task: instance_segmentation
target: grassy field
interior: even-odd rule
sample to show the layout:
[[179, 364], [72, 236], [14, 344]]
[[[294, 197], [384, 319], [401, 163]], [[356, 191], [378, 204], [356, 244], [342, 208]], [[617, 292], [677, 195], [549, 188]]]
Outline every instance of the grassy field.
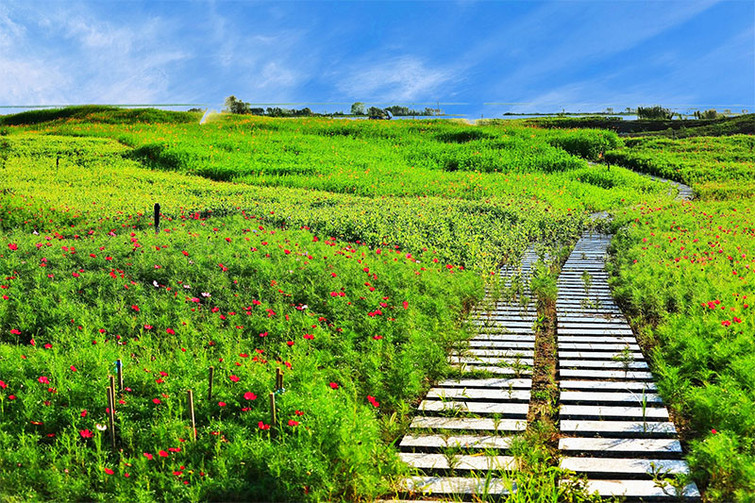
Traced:
[[[674, 204], [665, 187], [622, 168], [587, 165], [605, 151], [630, 151], [638, 146], [607, 131], [540, 129], [516, 124], [473, 126], [446, 121], [383, 122], [221, 117], [200, 126], [198, 114], [80, 108], [22, 114], [0, 120], [0, 209], [2, 288], [0, 321], [0, 494], [10, 499], [185, 500], [360, 500], [391, 494], [392, 484], [403, 472], [391, 443], [401, 434], [415, 402], [432, 381], [449, 372], [446, 351], [468, 336], [460, 322], [466, 310], [483, 296], [483, 283], [502, 262], [515, 261], [530, 242], [554, 251], [579, 236], [591, 211], [612, 210], [629, 225], [617, 241], [617, 290], [628, 306], [655, 305], [654, 315], [644, 315], [650, 335], [670, 330], [670, 315], [684, 315], [709, 300], [724, 299], [729, 282], [716, 281], [701, 301], [675, 289], [677, 283], [692, 288], [723, 274], [712, 266], [691, 279], [679, 274], [667, 280], [663, 292], [651, 291], [653, 271], [665, 270], [660, 256], [631, 257], [648, 232], [671, 232], [666, 217], [693, 228], [685, 207]], [[726, 433], [711, 438], [690, 397], [702, 383], [686, 376], [696, 365], [677, 362], [678, 344], [655, 334], [659, 369], [669, 368], [661, 383], [703, 447], [692, 450], [699, 478], [724, 491], [747, 490], [749, 482], [718, 482], [702, 449], [712, 439], [732, 438], [731, 451], [745, 461], [752, 458], [751, 430], [714, 426]], [[747, 199], [713, 208], [729, 215], [726, 254], [741, 248], [747, 257], [752, 222]], [[117, 451], [110, 450], [105, 386], [118, 358], [123, 362], [125, 389], [116, 406]], [[195, 392], [198, 437], [194, 442], [187, 411], [186, 389]], [[276, 392], [277, 423], [272, 422], [269, 394], [275, 391], [276, 368], [284, 370], [285, 390]], [[682, 397], [675, 394], [666, 375], [674, 371], [691, 382]], [[157, 234], [152, 227], [152, 205], [161, 204], [162, 226]], [[740, 312], [727, 330], [754, 326]], [[751, 394], [752, 377], [739, 370], [740, 389]], [[210, 366], [215, 373], [213, 398], [207, 397]], [[684, 299], [656, 304], [650, 294]], [[742, 330], [741, 345], [752, 341], [751, 331]], [[738, 276], [746, 279], [750, 269], [737, 265]], [[735, 292], [745, 296], [749, 284], [741, 282]], [[700, 228], [700, 242], [715, 229]], [[671, 253], [670, 244], [651, 253]], [[723, 376], [725, 364], [710, 367]]]

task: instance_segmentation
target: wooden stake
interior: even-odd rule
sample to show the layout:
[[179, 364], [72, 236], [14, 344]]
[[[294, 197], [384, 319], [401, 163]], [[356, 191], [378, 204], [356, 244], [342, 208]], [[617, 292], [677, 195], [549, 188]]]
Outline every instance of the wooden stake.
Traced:
[[116, 365], [118, 384], [118, 389], [119, 393], [122, 393], [124, 388], [123, 383], [123, 377], [122, 362], [119, 358], [117, 361], [116, 359]]
[[109, 386], [112, 391], [113, 401], [113, 403], [110, 407], [114, 414], [115, 410], [115, 378], [113, 375], [109, 375]]
[[277, 422], [277, 418], [275, 400], [275, 394], [274, 392], [270, 392], [269, 397], [270, 397], [271, 417], [271, 426], [275, 426]]
[[155, 203], [154, 208], [154, 222], [155, 234], [159, 233], [160, 211], [160, 205], [159, 203]]
[[283, 373], [280, 367], [279, 366], [276, 370], [276, 390], [284, 389], [283, 388]]
[[197, 437], [196, 423], [195, 418], [194, 404], [193, 391], [191, 390], [187, 390], [188, 400], [191, 422], [193, 439], [196, 441]]
[[109, 411], [108, 416], [111, 441], [112, 448], [115, 450], [116, 446], [115, 431], [114, 412], [114, 405], [115, 401], [114, 397], [113, 388], [109, 386], [106, 388], [107, 392]]
[[214, 370], [215, 370], [213, 366], [209, 366], [209, 377], [208, 396], [208, 400], [212, 400], [213, 385], [214, 375]]

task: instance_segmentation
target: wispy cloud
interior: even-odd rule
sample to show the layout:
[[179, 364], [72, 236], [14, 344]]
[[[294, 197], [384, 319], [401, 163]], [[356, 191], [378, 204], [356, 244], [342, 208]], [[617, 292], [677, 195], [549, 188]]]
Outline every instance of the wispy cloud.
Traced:
[[457, 73], [452, 69], [439, 66], [435, 67], [414, 56], [388, 57], [380, 61], [373, 61], [367, 58], [356, 64], [349, 65], [345, 70], [337, 72], [333, 75], [338, 89], [350, 99], [359, 99], [377, 101], [393, 101], [434, 100], [442, 87], [458, 79]]

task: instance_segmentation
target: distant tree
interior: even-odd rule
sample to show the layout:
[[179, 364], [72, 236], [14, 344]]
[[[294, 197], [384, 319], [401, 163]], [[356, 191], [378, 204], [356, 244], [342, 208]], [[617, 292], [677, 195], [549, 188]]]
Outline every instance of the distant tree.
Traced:
[[229, 112], [233, 114], [249, 114], [251, 110], [250, 108], [250, 104], [237, 99], [233, 94], [225, 99], [225, 107], [224, 111]]
[[200, 108], [195, 107], [187, 110], [187, 112], [204, 112], [204, 110]]
[[639, 119], [667, 120], [673, 119], [674, 114], [670, 109], [664, 108], [658, 105], [651, 107], [637, 107], [637, 115]]
[[354, 115], [365, 115], [365, 104], [361, 102], [356, 102], [351, 105], [351, 114]]
[[710, 110], [702, 111], [696, 111], [694, 112], [694, 116], [698, 119], [715, 119], [722, 116], [714, 109], [708, 109]]
[[390, 118], [387, 112], [381, 108], [375, 107], [370, 107], [367, 112], [370, 119], [381, 119]]

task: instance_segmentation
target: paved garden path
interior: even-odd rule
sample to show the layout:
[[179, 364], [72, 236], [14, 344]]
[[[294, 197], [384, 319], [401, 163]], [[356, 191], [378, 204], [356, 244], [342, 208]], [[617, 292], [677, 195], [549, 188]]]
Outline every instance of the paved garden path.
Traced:
[[[534, 324], [537, 316], [535, 302], [527, 302], [530, 295], [527, 278], [536, 259], [535, 252], [531, 249], [526, 252], [520, 268], [503, 268], [500, 272], [502, 283], [507, 286], [521, 278], [522, 296], [509, 302], [498, 299], [490, 291], [482, 305], [486, 307], [473, 313], [470, 320], [479, 326], [479, 333], [462, 352], [451, 356], [453, 363], [461, 368], [469, 377], [446, 380], [430, 391], [420, 406], [407, 434], [399, 444], [401, 459], [426, 474], [407, 479], [405, 491], [416, 496], [430, 494], [434, 496], [467, 495], [504, 495], [509, 487], [501, 479], [499, 474], [516, 469], [513, 458], [506, 455], [511, 442], [510, 436], [525, 431], [530, 398], [531, 376], [535, 344]], [[485, 370], [495, 377], [475, 378], [475, 371]]]

